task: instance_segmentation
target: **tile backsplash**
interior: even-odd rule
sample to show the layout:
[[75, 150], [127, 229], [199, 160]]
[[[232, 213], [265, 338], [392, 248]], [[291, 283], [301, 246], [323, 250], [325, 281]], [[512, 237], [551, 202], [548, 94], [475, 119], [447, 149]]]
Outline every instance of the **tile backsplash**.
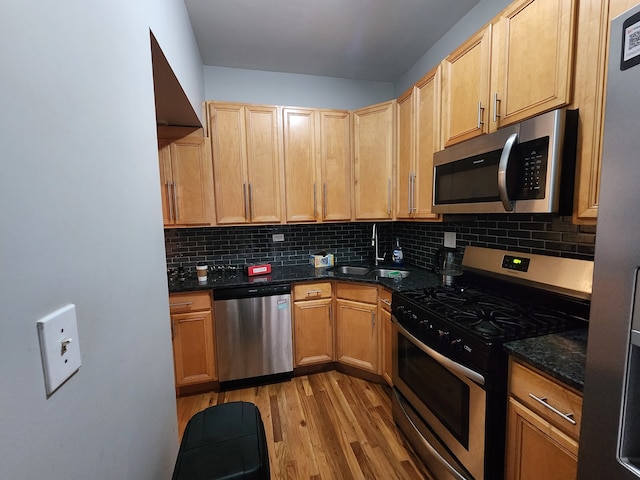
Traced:
[[[182, 265], [190, 270], [201, 260], [211, 265], [242, 265], [250, 263], [268, 262], [274, 266], [308, 264], [309, 254], [322, 250], [335, 254], [337, 263], [373, 261], [372, 232], [373, 223], [343, 223], [190, 228], [165, 230], [167, 266], [171, 268]], [[388, 258], [396, 237], [400, 240], [406, 262], [426, 268], [431, 268], [433, 254], [443, 243], [444, 232], [456, 232], [458, 251], [469, 245], [499, 248], [521, 252], [593, 260], [596, 230], [595, 226], [573, 225], [570, 217], [562, 217], [550, 214], [493, 214], [489, 215], [445, 215], [443, 223], [403, 222], [378, 222], [379, 251]], [[273, 241], [273, 234], [284, 234], [284, 241]]]

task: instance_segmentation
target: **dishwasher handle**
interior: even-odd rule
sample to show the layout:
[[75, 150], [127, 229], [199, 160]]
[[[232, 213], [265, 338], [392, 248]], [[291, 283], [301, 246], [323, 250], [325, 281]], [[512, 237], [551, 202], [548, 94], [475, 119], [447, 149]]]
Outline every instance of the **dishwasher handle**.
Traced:
[[218, 289], [214, 289], [213, 293], [214, 301], [238, 299], [246, 298], [261, 297], [291, 294], [291, 285], [287, 283], [288, 284], [274, 284], [250, 286], [235, 287]]

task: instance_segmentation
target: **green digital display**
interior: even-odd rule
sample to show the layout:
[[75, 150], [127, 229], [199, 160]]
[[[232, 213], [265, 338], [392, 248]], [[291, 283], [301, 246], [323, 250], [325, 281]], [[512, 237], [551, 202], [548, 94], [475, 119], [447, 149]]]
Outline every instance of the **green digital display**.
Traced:
[[502, 263], [502, 268], [508, 269], [514, 271], [527, 272], [529, 267], [530, 259], [526, 257], [517, 257], [509, 255], [504, 255]]

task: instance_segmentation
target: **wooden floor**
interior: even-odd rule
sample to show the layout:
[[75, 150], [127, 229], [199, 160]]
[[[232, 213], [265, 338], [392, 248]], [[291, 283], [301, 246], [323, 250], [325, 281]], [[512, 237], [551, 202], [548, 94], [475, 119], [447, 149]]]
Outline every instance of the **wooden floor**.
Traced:
[[255, 403], [260, 410], [266, 430], [272, 479], [308, 479], [312, 480], [345, 479], [431, 479], [426, 469], [408, 446], [392, 420], [390, 395], [388, 387], [369, 382], [334, 371], [298, 377], [285, 382], [218, 393], [214, 392], [178, 398], [177, 402], [179, 435], [182, 436], [186, 424], [191, 416], [211, 405], [240, 400]]

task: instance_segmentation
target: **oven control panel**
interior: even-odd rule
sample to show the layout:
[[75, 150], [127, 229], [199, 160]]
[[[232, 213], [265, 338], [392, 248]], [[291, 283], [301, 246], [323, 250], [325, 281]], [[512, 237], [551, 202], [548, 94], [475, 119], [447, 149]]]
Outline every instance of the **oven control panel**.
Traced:
[[502, 268], [523, 272], [527, 272], [529, 267], [530, 262], [530, 258], [520, 256], [504, 255], [502, 263]]

